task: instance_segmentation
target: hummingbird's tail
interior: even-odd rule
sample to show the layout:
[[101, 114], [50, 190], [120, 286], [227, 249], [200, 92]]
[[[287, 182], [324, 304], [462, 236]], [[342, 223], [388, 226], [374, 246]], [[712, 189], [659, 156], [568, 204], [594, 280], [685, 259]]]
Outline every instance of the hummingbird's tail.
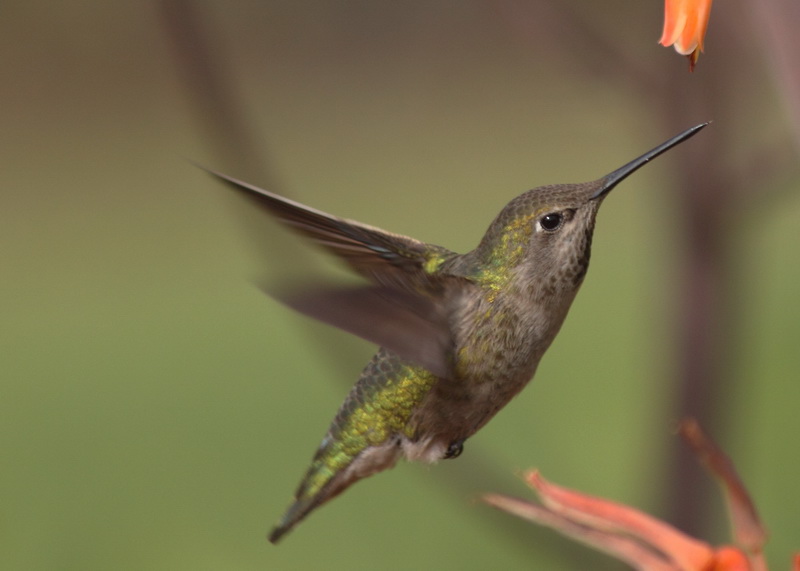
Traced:
[[324, 442], [315, 456], [311, 466], [295, 494], [295, 500], [267, 537], [272, 544], [277, 542], [312, 511], [338, 495], [358, 480], [392, 467], [402, 453], [397, 439], [390, 439], [386, 443], [366, 447], [354, 456], [347, 455], [342, 449], [341, 442]]
[[303, 519], [316, 507], [321, 503], [310, 501], [314, 498], [308, 498], [305, 500], [297, 500], [289, 507], [281, 519], [278, 525], [273, 528], [268, 537], [271, 543], [275, 544], [298, 523]]

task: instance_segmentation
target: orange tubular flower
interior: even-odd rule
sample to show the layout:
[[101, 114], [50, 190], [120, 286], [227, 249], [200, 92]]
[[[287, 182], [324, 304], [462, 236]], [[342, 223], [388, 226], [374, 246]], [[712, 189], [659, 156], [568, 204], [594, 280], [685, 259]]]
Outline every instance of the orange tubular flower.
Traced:
[[[700, 428], [696, 421], [686, 419], [680, 427], [680, 433], [699, 458], [720, 481], [728, 505], [733, 531], [734, 545], [713, 546], [706, 542], [692, 537], [659, 520], [628, 506], [561, 487], [547, 481], [535, 470], [527, 474], [526, 480], [539, 496], [539, 503], [498, 494], [487, 494], [482, 498], [488, 504], [517, 516], [554, 529], [580, 542], [605, 552], [627, 563], [638, 571], [766, 571], [767, 567], [763, 554], [766, 533], [753, 503], [732, 462]], [[793, 571], [800, 571], [800, 554], [793, 560]]]
[[707, 28], [711, 10], [712, 0], [665, 0], [665, 15], [663, 33], [658, 43], [666, 47], [673, 45], [677, 52], [688, 57], [690, 64], [690, 71], [693, 71], [700, 53], [703, 49], [703, 43]]
[[485, 495], [483, 500], [495, 507], [521, 517], [552, 528], [578, 541], [620, 559], [639, 571], [753, 571], [764, 568], [754, 566], [743, 551], [733, 546], [712, 547], [706, 542], [690, 537], [671, 526], [637, 510], [618, 503], [584, 494], [548, 482], [535, 470], [526, 475], [527, 482], [538, 494], [542, 503], [537, 504], [496, 494]]

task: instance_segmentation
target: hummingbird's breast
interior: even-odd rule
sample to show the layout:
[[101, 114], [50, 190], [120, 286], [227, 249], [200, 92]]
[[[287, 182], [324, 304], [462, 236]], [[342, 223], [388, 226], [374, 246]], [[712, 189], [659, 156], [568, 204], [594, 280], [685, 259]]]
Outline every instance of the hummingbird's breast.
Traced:
[[560, 328], [574, 295], [550, 297], [541, 295], [537, 292], [509, 288], [497, 296], [490, 292], [466, 300], [454, 315], [455, 348], [453, 373], [452, 378], [439, 378], [411, 418], [416, 433], [448, 443], [465, 439], [476, 432], [526, 386], [533, 376], [540, 360]]

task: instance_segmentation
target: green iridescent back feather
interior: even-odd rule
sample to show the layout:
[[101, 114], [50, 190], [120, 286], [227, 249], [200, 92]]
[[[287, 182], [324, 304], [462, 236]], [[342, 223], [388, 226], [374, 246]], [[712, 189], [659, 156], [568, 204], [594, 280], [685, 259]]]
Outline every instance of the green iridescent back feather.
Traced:
[[[419, 368], [405, 363], [395, 355], [384, 349], [380, 349], [365, 368], [356, 384], [351, 390], [334, 419], [295, 495], [295, 500], [270, 536], [271, 541], [275, 541], [310, 511], [334, 497], [348, 486], [350, 482], [340, 480], [357, 457], [369, 448], [384, 445], [400, 434], [413, 439], [415, 435], [409, 421], [415, 407], [435, 383], [435, 376]], [[332, 490], [330, 486], [339, 486]]]

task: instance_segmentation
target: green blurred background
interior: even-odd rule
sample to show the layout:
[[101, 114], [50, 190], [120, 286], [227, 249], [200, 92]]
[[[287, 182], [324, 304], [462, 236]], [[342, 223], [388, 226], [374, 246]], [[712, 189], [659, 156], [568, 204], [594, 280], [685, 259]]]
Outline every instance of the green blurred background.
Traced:
[[[188, 163], [186, 157], [275, 189], [321, 209], [463, 251], [471, 249], [505, 201], [534, 185], [595, 179], [693, 123], [737, 115], [744, 125], [721, 151], [743, 157], [750, 144], [780, 132], [785, 120], [772, 88], [754, 80], [752, 92], [731, 91], [726, 110], [688, 109], [675, 125], [666, 123], [627, 85], [590, 68], [558, 55], [570, 46], [540, 40], [524, 2], [270, 1], [190, 4], [251, 138], [248, 152], [264, 161], [259, 173], [232, 149], [221, 149], [198, 87], [187, 79], [166, 14], [173, 9], [156, 3], [10, 2], [0, 8], [0, 269], [2, 358], [0, 368], [0, 560], [4, 569], [351, 569], [541, 569], [618, 568], [604, 557], [476, 502], [485, 490], [527, 496], [519, 471], [536, 466], [553, 481], [663, 515], [664, 453], [672, 444], [674, 424], [676, 245], [681, 243], [680, 209], [671, 197], [676, 173], [705, 133], [635, 175], [613, 194], [599, 215], [592, 269], [573, 310], [530, 387], [468, 444], [462, 458], [432, 467], [407, 464], [360, 484], [310, 517], [276, 548], [264, 536], [282, 512], [333, 414], [374, 348], [297, 316], [258, 292], [253, 275], [290, 276], [303, 272], [279, 252], [299, 242], [269, 223], [263, 244], [246, 228], [255, 224], [216, 182]], [[800, 327], [797, 178], [783, 178], [778, 200], [760, 200], [761, 186], [731, 224], [740, 332], [724, 397], [729, 421], [717, 438], [734, 458], [771, 531], [768, 553], [779, 569], [800, 546], [798, 378]], [[674, 51], [657, 47], [662, 7], [659, 2], [566, 2], [606, 40], [617, 43], [656, 75], [670, 73], [687, 93], [708, 88], [702, 77], [723, 64], [725, 38], [710, 31], [708, 52], [692, 77]], [[709, 540], [728, 537], [720, 503]]]

